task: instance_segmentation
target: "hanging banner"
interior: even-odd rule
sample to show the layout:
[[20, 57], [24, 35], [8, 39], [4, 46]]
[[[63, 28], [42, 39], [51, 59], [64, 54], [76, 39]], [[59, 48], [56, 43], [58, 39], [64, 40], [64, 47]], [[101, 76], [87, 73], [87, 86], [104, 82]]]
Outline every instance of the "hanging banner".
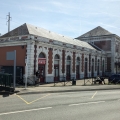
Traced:
[[38, 60], [38, 64], [46, 64], [46, 59], [44, 58], [39, 58]]

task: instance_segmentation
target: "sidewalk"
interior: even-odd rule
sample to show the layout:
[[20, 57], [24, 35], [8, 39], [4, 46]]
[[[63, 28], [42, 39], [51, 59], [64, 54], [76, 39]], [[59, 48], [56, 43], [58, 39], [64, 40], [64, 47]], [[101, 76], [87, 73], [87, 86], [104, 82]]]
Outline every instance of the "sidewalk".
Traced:
[[85, 91], [94, 91], [103, 90], [107, 90], [120, 89], [120, 85], [109, 85], [106, 83], [105, 85], [101, 85], [95, 84], [97, 85], [92, 85], [90, 81], [86, 81], [86, 85], [84, 85], [84, 81], [80, 80], [81, 81], [76, 81], [76, 85], [73, 86], [71, 83], [67, 83], [66, 87], [65, 85], [64, 87], [64, 83], [59, 83], [55, 85], [57, 86], [54, 86], [54, 83], [41, 85], [35, 86], [28, 86], [25, 90], [25, 87], [23, 86], [18, 88], [18, 86], [15, 91], [17, 91], [16, 95], [17, 94], [30, 94], [45, 93], [50, 93], [65, 92], [71, 92], [80, 91], [78, 92]]

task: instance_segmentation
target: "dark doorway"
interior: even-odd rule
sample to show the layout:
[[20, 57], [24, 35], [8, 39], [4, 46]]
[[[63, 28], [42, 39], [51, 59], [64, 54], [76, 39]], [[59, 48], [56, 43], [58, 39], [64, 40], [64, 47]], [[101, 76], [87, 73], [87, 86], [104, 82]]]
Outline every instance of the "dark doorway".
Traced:
[[54, 81], [59, 81], [59, 59], [60, 61], [59, 55], [56, 54], [54, 58]]
[[76, 78], [77, 80], [80, 79], [80, 59], [81, 58], [77, 57], [76, 66]]
[[94, 59], [92, 59], [92, 68], [91, 73], [91, 77], [94, 77]]
[[87, 76], [88, 66], [88, 61], [86, 57], [85, 60], [85, 72], [84, 70], [85, 74], [84, 72], [84, 77], [89, 77]]
[[38, 67], [39, 73], [40, 82], [43, 83], [45, 82], [45, 65], [41, 65], [41, 63]]
[[71, 74], [70, 70], [71, 72], [71, 59], [69, 55], [67, 58], [66, 73], [66, 80], [70, 80], [71, 78], [70, 74]]
[[66, 80], [70, 80], [70, 65], [67, 65], [66, 68]]

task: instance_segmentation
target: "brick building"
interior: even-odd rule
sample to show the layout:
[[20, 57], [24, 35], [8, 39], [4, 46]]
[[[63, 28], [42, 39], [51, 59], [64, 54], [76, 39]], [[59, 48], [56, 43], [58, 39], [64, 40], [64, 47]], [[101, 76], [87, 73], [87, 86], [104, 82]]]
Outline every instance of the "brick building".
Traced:
[[106, 63], [105, 70], [106, 74], [120, 73], [120, 37], [115, 34], [112, 33], [99, 26], [90, 31], [76, 38], [79, 39], [88, 43], [97, 49], [102, 50], [100, 51], [105, 51], [106, 53]]
[[[0, 70], [4, 70], [8, 72], [12, 71], [12, 67], [13, 65], [13, 61], [7, 61], [6, 58], [6, 52], [16, 50], [16, 61], [17, 61], [16, 65], [18, 69], [18, 76], [22, 76], [23, 80], [26, 73], [25, 71], [26, 59], [27, 57], [28, 75], [28, 81], [30, 84], [34, 84], [35, 80], [35, 74], [38, 69], [40, 72], [39, 76], [40, 78], [40, 82], [48, 82], [61, 81], [64, 77], [66, 80], [70, 80], [74, 77], [76, 79], [80, 79], [85, 77], [89, 77], [93, 76], [102, 75], [105, 73], [105, 64], [106, 54], [105, 52], [95, 48], [95, 47], [86, 42], [75, 39], [61, 35], [55, 33], [32, 25], [26, 23], [22, 25], [0, 37]], [[22, 72], [19, 75], [19, 67]]]

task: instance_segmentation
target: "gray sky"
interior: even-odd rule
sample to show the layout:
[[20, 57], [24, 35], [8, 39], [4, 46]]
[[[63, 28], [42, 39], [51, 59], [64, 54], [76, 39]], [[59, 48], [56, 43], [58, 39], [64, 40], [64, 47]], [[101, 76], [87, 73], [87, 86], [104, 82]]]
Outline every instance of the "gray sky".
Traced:
[[0, 14], [0, 25], [1, 27], [0, 32], [1, 34], [5, 34], [8, 30], [6, 23], [7, 19], [6, 18], [6, 14], [7, 16], [9, 11], [10, 13], [12, 18], [11, 23], [11, 30], [25, 23], [28, 23], [36, 26], [41, 27], [54, 32], [74, 38], [79, 36], [98, 26], [100, 26], [111, 32], [120, 36], [120, 0], [19, 0], [0, 0], [1, 7]]

